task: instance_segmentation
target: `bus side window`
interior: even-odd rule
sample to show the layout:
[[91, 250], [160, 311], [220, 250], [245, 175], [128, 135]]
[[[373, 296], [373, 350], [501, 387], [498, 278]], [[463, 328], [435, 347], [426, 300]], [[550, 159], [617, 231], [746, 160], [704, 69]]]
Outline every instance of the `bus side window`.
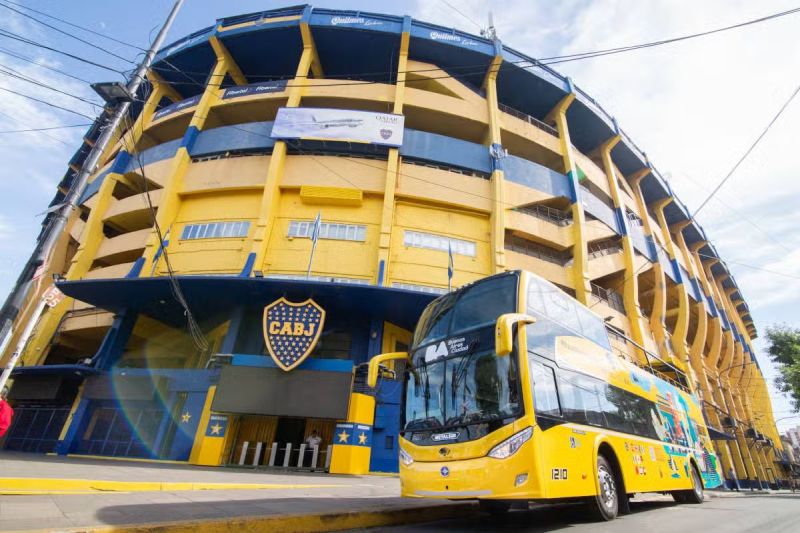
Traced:
[[561, 372], [559, 379], [559, 395], [564, 412], [564, 417], [575, 423], [588, 424], [599, 426], [605, 426], [605, 421], [601, 409], [594, 381], [571, 373]]
[[533, 381], [534, 403], [534, 408], [537, 415], [561, 416], [553, 369], [532, 361], [531, 362], [532, 375]]

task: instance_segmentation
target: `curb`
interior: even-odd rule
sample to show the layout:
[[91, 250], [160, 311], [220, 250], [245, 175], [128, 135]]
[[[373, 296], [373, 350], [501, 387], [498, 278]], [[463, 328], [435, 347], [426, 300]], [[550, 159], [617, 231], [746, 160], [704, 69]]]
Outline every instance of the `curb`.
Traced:
[[128, 525], [69, 528], [59, 531], [106, 533], [116, 532], [137, 533], [208, 533], [233, 532], [254, 533], [266, 531], [279, 531], [283, 533], [293, 533], [343, 530], [411, 524], [436, 521], [456, 517], [460, 518], [477, 515], [478, 505], [471, 502], [460, 503], [452, 502], [431, 505], [369, 511], [337, 512], [297, 515], [238, 517]]
[[75, 493], [117, 492], [186, 491], [209, 490], [254, 490], [287, 489], [329, 488], [339, 486], [334, 484], [266, 484], [244, 483], [218, 483], [123, 481], [118, 481], [83, 479], [32, 478], [0, 478], [0, 495], [37, 495]]

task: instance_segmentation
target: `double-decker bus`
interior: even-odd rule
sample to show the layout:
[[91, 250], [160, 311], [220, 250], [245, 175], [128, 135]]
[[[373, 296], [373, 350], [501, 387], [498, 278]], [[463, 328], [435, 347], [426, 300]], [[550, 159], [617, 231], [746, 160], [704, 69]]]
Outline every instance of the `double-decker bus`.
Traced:
[[629, 510], [629, 498], [636, 492], [669, 492], [678, 502], [702, 503], [704, 488], [720, 486], [719, 468], [698, 402], [686, 388], [683, 373], [648, 353], [655, 364], [633, 364], [634, 354], [628, 357], [613, 352], [605, 321], [556, 286], [528, 272], [514, 271], [489, 277], [438, 298], [426, 308], [417, 324], [410, 352], [381, 354], [370, 361], [368, 382], [373, 388], [392, 360], [404, 360], [405, 381], [400, 440], [400, 478], [403, 497], [458, 499], [478, 499], [483, 510], [494, 513], [507, 511], [515, 501], [585, 500], [598, 519], [609, 520]]

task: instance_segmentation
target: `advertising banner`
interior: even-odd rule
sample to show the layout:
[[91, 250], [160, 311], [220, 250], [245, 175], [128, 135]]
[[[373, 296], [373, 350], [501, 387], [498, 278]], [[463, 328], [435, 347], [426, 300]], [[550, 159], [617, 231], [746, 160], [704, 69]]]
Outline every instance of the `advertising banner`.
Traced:
[[230, 87], [226, 89], [222, 98], [224, 100], [232, 98], [248, 96], [257, 94], [274, 93], [285, 91], [287, 84], [287, 80], [277, 80], [273, 81], [259, 82], [241, 86]]
[[403, 141], [404, 117], [400, 115], [363, 111], [319, 108], [280, 108], [272, 129], [271, 137], [277, 139], [306, 139], [340, 141], [375, 144], [396, 147], [401, 146]]
[[187, 99], [177, 102], [165, 107], [158, 111], [153, 116], [153, 120], [157, 120], [171, 114], [179, 111], [183, 109], [197, 105], [200, 101], [201, 95], [197, 95]]

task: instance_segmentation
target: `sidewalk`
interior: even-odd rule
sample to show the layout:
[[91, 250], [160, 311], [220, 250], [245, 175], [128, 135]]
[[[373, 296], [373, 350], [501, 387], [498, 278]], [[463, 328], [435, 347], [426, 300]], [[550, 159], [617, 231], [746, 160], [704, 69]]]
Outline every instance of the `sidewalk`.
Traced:
[[[0, 457], [0, 489], [12, 479], [26, 479], [30, 485], [44, 487], [43, 493], [33, 495], [0, 495], [0, 531], [35, 530], [84, 531], [190, 531], [194, 533], [225, 530], [248, 531], [314, 531], [370, 527], [438, 520], [476, 512], [475, 504], [404, 499], [399, 498], [399, 479], [387, 476], [336, 476], [308, 473], [283, 473], [221, 468], [203, 468], [172, 464], [147, 463], [2, 453]], [[98, 482], [145, 484], [144, 490], [162, 484], [159, 490], [116, 491], [112, 492], [97, 491]], [[88, 490], [69, 490], [75, 480], [82, 481]], [[65, 494], [53, 493], [52, 488], [65, 486]], [[171, 490], [178, 483], [185, 489], [194, 484], [193, 490]], [[69, 485], [56, 480], [70, 480]]]

